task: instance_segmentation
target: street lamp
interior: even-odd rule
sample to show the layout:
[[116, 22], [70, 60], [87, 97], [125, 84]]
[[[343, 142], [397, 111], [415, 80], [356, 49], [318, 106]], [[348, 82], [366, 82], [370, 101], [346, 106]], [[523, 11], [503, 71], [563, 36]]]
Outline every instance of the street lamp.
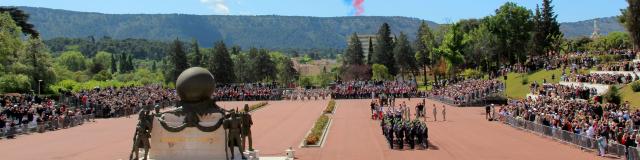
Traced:
[[39, 91], [38, 95], [40, 96], [41, 92], [41, 82], [44, 80], [38, 80], [38, 93]]

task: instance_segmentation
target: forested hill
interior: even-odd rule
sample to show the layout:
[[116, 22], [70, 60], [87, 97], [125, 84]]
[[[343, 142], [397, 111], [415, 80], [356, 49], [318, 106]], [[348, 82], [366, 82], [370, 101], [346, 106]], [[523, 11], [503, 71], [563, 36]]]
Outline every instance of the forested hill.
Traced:
[[[45, 40], [57, 37], [84, 38], [89, 36], [100, 37], [107, 36], [115, 39], [140, 38], [154, 40], [171, 40], [178, 37], [184, 40], [195, 38], [205, 47], [211, 47], [214, 41], [223, 40], [228, 44], [238, 45], [244, 48], [249, 47], [272, 48], [296, 48], [301, 49], [308, 48], [344, 48], [346, 44], [346, 37], [354, 32], [361, 34], [369, 34], [376, 33], [380, 25], [384, 22], [390, 23], [392, 33], [397, 34], [401, 31], [409, 34], [410, 39], [414, 39], [416, 30], [422, 20], [416, 18], [400, 17], [325, 17], [275, 16], [233, 16], [211, 15], [159, 14], [107, 14], [69, 11], [56, 9], [25, 7], [19, 7], [31, 15], [31, 21]], [[578, 22], [562, 23], [560, 28], [566, 37], [590, 36], [593, 30], [593, 19]], [[618, 23], [615, 17], [599, 18], [600, 31], [604, 34], [614, 31], [624, 31], [623, 27]], [[427, 21], [431, 27], [438, 26], [435, 22]]]
[[[589, 37], [593, 32], [594, 24], [594, 19], [589, 20], [581, 21], [576, 22], [562, 23], [560, 28], [564, 35], [569, 38], [583, 36]], [[600, 34], [608, 34], [609, 32], [620, 31], [625, 31], [624, 27], [618, 21], [617, 17], [606, 17], [604, 18], [599, 18], [595, 19], [597, 22], [600, 30]]]
[[[344, 48], [346, 44], [346, 37], [354, 32], [365, 34], [375, 34], [380, 25], [386, 21], [390, 24], [393, 32], [397, 34], [401, 31], [413, 36], [422, 20], [416, 18], [398, 17], [333, 17], [329, 18], [290, 16], [232, 16], [210, 15], [160, 14], [108, 14], [81, 12], [42, 8], [20, 7], [32, 16], [30, 20], [45, 39], [61, 37], [84, 38], [90, 36], [99, 37], [108, 36], [116, 39], [135, 38], [142, 38], [156, 40], [171, 40], [179, 37], [184, 40], [195, 38], [204, 46], [208, 47], [213, 45], [214, 41], [223, 40], [228, 44], [237, 45], [244, 47], [279, 48]], [[437, 26], [432, 22], [427, 22], [432, 26]]]

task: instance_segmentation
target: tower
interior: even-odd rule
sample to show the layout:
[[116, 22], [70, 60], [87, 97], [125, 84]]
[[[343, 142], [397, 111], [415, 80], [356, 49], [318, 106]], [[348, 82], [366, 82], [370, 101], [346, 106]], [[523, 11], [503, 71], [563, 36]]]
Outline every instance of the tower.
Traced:
[[593, 32], [590, 38], [592, 39], [596, 39], [600, 37], [600, 33], [599, 32], [600, 30], [598, 26], [597, 20], [596, 18], [593, 22]]

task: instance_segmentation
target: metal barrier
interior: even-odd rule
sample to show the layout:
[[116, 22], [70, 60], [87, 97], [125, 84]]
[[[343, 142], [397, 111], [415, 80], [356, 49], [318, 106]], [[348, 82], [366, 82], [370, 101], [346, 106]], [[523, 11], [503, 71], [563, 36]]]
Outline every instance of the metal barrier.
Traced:
[[[560, 128], [551, 127], [539, 124], [529, 121], [517, 118], [510, 116], [501, 116], [502, 122], [506, 124], [515, 128], [529, 131], [535, 134], [552, 138], [561, 142], [578, 146], [582, 149], [586, 149], [598, 152], [599, 148], [598, 141], [595, 139], [582, 134], [577, 134], [559, 129]], [[627, 147], [623, 145], [616, 143], [612, 143], [606, 142], [605, 149], [606, 153], [619, 157], [624, 157], [629, 160], [640, 160], [640, 151], [635, 147]]]
[[94, 117], [93, 113], [88, 115], [70, 116], [65, 117], [56, 119], [49, 121], [37, 123], [32, 122], [27, 124], [23, 124], [12, 126], [7, 126], [4, 128], [0, 128], [0, 137], [12, 138], [18, 135], [30, 134], [36, 132], [43, 133], [47, 131], [52, 131], [65, 128], [68, 128], [81, 125], [85, 122], [91, 122]]

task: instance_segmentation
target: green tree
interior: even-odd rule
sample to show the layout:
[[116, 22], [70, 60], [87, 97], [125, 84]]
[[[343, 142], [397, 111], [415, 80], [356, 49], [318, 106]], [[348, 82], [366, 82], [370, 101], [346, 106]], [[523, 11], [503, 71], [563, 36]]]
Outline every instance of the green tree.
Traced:
[[494, 59], [497, 59], [496, 55], [497, 49], [496, 45], [497, 41], [497, 37], [488, 30], [486, 24], [481, 24], [478, 28], [473, 30], [468, 34], [466, 34], [464, 40], [467, 45], [465, 53], [465, 61], [472, 67], [481, 67], [485, 71], [496, 70], [498, 69], [498, 65]]
[[[439, 47], [438, 50], [441, 54], [443, 58], [445, 58], [447, 66], [447, 72], [451, 73], [455, 71], [456, 67], [463, 63], [464, 61], [463, 51], [465, 47], [464, 40], [463, 42], [464, 36], [457, 24], [452, 26], [452, 27], [445, 35], [442, 43]], [[445, 63], [444, 61], [440, 63]]]
[[253, 60], [253, 67], [252, 65], [253, 70], [254, 78], [255, 81], [268, 81], [275, 80], [276, 76], [276, 65], [269, 55], [267, 50], [263, 49], [257, 50], [256, 48], [256, 53], [252, 53], [254, 54], [258, 54], [255, 56], [250, 55], [250, 57], [254, 57]]
[[24, 13], [24, 11], [14, 7], [0, 7], [0, 14], [5, 13], [11, 14], [11, 18], [12, 18], [16, 25], [20, 26], [22, 32], [28, 34], [32, 37], [37, 38], [39, 37], [39, 34], [37, 30], [35, 30], [34, 25], [33, 25], [28, 22], [29, 16], [28, 14]]
[[95, 55], [95, 56], [93, 59], [94, 66], [95, 64], [99, 64], [101, 65], [106, 69], [111, 68], [112, 60], [112, 54], [108, 52], [100, 51]]
[[28, 92], [31, 85], [29, 78], [29, 77], [23, 74], [5, 74], [0, 76], [0, 91], [6, 93], [26, 93]]
[[84, 70], [86, 69], [86, 65], [85, 58], [80, 52], [76, 51], [66, 51], [68, 52], [63, 52], [57, 59], [57, 63], [62, 65], [66, 67], [68, 69], [72, 71], [79, 71]]
[[392, 79], [392, 75], [389, 74], [388, 69], [386, 66], [379, 64], [373, 64], [372, 69], [372, 80], [381, 81], [385, 80], [389, 80]]
[[405, 72], [410, 72], [414, 77], [417, 70], [417, 64], [411, 44], [405, 34], [401, 32], [395, 44], [394, 53], [395, 62], [400, 70], [400, 74], [403, 74]]
[[190, 64], [195, 67], [196, 66], [202, 66], [202, 59], [203, 57], [200, 50], [198, 43], [196, 39], [194, 39], [192, 40], [193, 54], [193, 58]]
[[498, 9], [496, 11], [494, 16], [487, 18], [489, 30], [498, 38], [498, 49], [499, 64], [512, 64], [518, 62], [524, 62], [528, 45], [531, 36], [530, 33], [533, 28], [531, 15], [531, 11], [527, 10], [525, 7], [519, 6], [515, 3], [511, 2], [507, 2]]
[[209, 70], [211, 70], [217, 83], [227, 84], [228, 83], [232, 83], [236, 80], [233, 66], [234, 66], [233, 62], [229, 53], [223, 41], [220, 41], [215, 43], [211, 62]]
[[234, 60], [234, 71], [236, 71], [237, 82], [246, 83], [250, 82], [252, 73], [250, 64], [246, 54], [242, 53], [238, 53], [235, 57]]
[[377, 38], [377, 42], [374, 50], [374, 54], [372, 58], [373, 62], [374, 63], [381, 64], [387, 67], [391, 75], [396, 75], [397, 71], [396, 69], [394, 56], [393, 53], [393, 46], [394, 46], [389, 25], [387, 23], [383, 23], [379, 30], [378, 29]]
[[111, 69], [111, 73], [113, 74], [117, 72], [117, 62], [116, 58], [114, 54], [111, 54], [111, 63], [110, 67]]
[[[436, 48], [435, 43], [435, 38], [428, 25], [423, 21], [420, 26], [418, 30], [416, 39], [415, 43], [416, 53], [415, 55], [416, 63], [421, 66], [423, 70], [424, 79], [425, 87], [427, 84], [427, 68], [432, 68], [433, 64], [433, 50]], [[435, 74], [434, 77], [435, 79]]]
[[372, 58], [374, 51], [374, 49], [372, 37], [369, 37], [368, 46], [367, 62], [368, 65], [372, 65]]
[[622, 9], [621, 11], [622, 15], [619, 18], [620, 22], [623, 23], [628, 32], [629, 32], [633, 42], [632, 44], [637, 48], [640, 48], [640, 0], [627, 0], [628, 6], [626, 9]]
[[184, 50], [184, 46], [182, 42], [178, 39], [176, 38], [170, 48], [170, 61], [172, 66], [171, 68], [170, 75], [165, 77], [170, 78], [166, 81], [171, 82], [175, 82], [180, 74], [185, 70], [189, 68], [185, 51]]
[[[29, 72], [24, 74], [30, 74], [31, 85], [32, 84], [38, 84], [43, 86], [39, 86], [43, 87], [48, 84], [52, 84], [56, 82], [56, 77], [55, 73], [52, 68], [52, 60], [51, 55], [48, 50], [45, 44], [38, 38], [30, 37], [27, 41], [24, 48], [24, 52], [23, 64], [27, 64], [29, 67]], [[33, 85], [31, 89], [35, 91], [39, 89], [45, 89], [35, 85]], [[40, 79], [43, 81], [39, 83]]]
[[364, 52], [362, 47], [362, 43], [360, 41], [357, 34], [353, 33], [351, 36], [348, 47], [345, 54], [345, 62], [344, 60], [345, 65], [360, 65], [364, 64]]
[[299, 74], [297, 71], [294, 67], [293, 61], [288, 57], [285, 57], [281, 58], [281, 63], [278, 64], [278, 75], [279, 83], [283, 85], [287, 86], [291, 83], [295, 82], [296, 78], [297, 80], [299, 76]]
[[[7, 13], [0, 12], [0, 69], [2, 69], [12, 64], [17, 61], [18, 53], [22, 46], [21, 36], [21, 32], [19, 27], [15, 23], [9, 14]], [[2, 72], [5, 70], [0, 70]]]

